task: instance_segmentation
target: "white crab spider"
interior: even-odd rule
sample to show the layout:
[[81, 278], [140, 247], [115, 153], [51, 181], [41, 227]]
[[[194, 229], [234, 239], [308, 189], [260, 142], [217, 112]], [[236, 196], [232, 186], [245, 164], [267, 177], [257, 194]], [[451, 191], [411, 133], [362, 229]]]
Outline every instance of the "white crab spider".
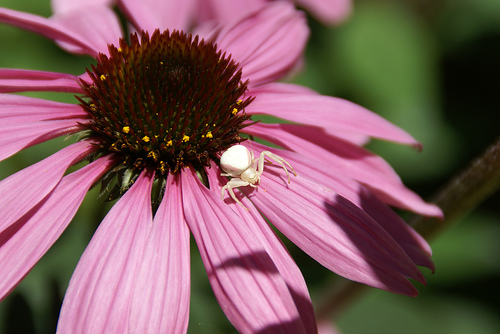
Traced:
[[286, 172], [288, 179], [288, 183], [290, 183], [290, 176], [286, 167], [288, 166], [294, 174], [296, 176], [297, 175], [291, 165], [283, 158], [268, 151], [262, 151], [258, 160], [254, 158], [253, 150], [251, 153], [244, 145], [234, 145], [225, 151], [220, 158], [220, 166], [225, 173], [221, 173], [221, 176], [230, 176], [231, 180], [221, 189], [221, 198], [224, 199], [224, 192], [227, 189], [233, 199], [242, 206], [245, 207], [238, 199], [235, 195], [233, 188], [244, 186], [250, 186], [256, 188], [256, 184], [260, 184], [260, 177], [264, 170], [264, 163], [267, 157], [268, 158], [280, 164]]

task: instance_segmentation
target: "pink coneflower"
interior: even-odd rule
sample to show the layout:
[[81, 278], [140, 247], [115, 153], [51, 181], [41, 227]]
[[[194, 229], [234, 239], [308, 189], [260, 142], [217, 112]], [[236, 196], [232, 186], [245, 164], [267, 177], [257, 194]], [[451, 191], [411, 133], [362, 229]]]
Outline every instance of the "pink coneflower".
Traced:
[[[425, 282], [416, 264], [433, 268], [427, 243], [389, 208], [387, 204], [426, 215], [439, 216], [441, 211], [406, 188], [385, 161], [360, 146], [369, 136], [411, 145], [418, 145], [412, 137], [370, 111], [342, 99], [319, 95], [302, 86], [273, 82], [292, 70], [301, 56], [308, 33], [303, 15], [282, 1], [215, 31], [206, 41], [182, 32], [151, 30], [122, 39], [109, 8], [97, 0], [93, 21], [83, 21], [89, 10], [70, 23], [0, 8], [0, 21], [35, 31], [60, 43], [64, 48], [94, 56], [98, 62], [79, 78], [68, 74], [12, 69], [0, 69], [1, 160], [25, 148], [59, 136], [78, 134], [77, 142], [0, 182], [0, 241], [1, 299], [13, 290], [70, 223], [88, 190], [99, 182], [108, 199], [119, 199], [99, 226], [76, 267], [65, 296], [58, 325], [58, 333], [174, 333], [187, 331], [189, 307], [189, 231], [193, 234], [219, 304], [235, 328], [242, 333], [315, 333], [316, 327], [311, 301], [302, 274], [263, 216], [293, 242], [327, 268], [350, 279], [401, 294], [414, 295], [418, 293], [407, 278]], [[229, 196], [221, 200], [221, 189], [229, 180], [218, 165], [222, 152], [236, 144], [246, 145], [257, 156], [267, 150], [286, 160], [297, 171], [288, 184], [283, 167], [266, 163], [258, 187], [242, 187], [235, 193], [242, 206]], [[24, 91], [53, 91], [77, 93], [75, 105], [4, 93]], [[254, 123], [262, 113], [295, 122], [291, 124], [270, 124]], [[284, 147], [277, 150], [244, 138], [243, 134], [263, 138]], [[67, 175], [68, 168], [84, 160], [89, 163]], [[101, 25], [92, 25], [92, 39], [86, 23], [99, 21]]]

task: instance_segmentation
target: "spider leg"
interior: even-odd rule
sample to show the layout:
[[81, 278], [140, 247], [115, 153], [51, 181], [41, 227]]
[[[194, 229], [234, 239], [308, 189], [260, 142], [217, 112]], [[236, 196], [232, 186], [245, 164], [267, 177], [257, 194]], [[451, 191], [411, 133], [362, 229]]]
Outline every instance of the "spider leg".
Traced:
[[224, 200], [224, 190], [225, 192], [226, 188], [230, 195], [239, 205], [248, 210], [241, 202], [236, 196], [233, 190], [233, 188], [237, 188], [241, 186], [247, 186], [250, 184], [249, 183], [238, 178], [232, 178], [223, 188], [222, 186], [221, 192], [222, 200]]
[[288, 183], [290, 183], [290, 176], [287, 167], [287, 165], [296, 177], [297, 175], [292, 166], [283, 158], [277, 155], [272, 153], [269, 151], [264, 151], [262, 152], [261, 152], [259, 160], [258, 170], [262, 175], [264, 168], [264, 161], [268, 158], [280, 164], [286, 172], [288, 180]]

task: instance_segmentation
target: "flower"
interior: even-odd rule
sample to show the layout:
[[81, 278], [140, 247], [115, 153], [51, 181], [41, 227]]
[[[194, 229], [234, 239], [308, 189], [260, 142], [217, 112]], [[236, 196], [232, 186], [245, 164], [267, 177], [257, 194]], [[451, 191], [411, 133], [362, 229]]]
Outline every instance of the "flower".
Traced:
[[[410, 145], [419, 145], [410, 135], [368, 110], [345, 100], [320, 95], [302, 86], [275, 82], [296, 66], [309, 34], [303, 15], [281, 1], [217, 29], [204, 41], [183, 32], [152, 30], [130, 34], [130, 41], [123, 40], [116, 16], [103, 1], [95, 0], [76, 17], [72, 1], [57, 1], [58, 10], [52, 19], [1, 8], [0, 21], [34, 31], [54, 40], [66, 49], [95, 56], [97, 63], [79, 77], [68, 74], [16, 69], [0, 69], [0, 160], [26, 148], [59, 136], [79, 134], [78, 141], [0, 182], [0, 266], [1, 270], [0, 299], [10, 293], [62, 233], [72, 219], [88, 190], [98, 182], [109, 199], [118, 199], [96, 231], [74, 271], [65, 296], [58, 325], [58, 333], [104, 332], [109, 333], [140, 333], [186, 332], [189, 309], [189, 232], [194, 236], [218, 303], [237, 330], [244, 333], [264, 332], [313, 333], [317, 331], [310, 297], [299, 269], [263, 216], [293, 242], [327, 268], [350, 279], [401, 294], [416, 295], [416, 290], [407, 278], [425, 281], [416, 264], [433, 268], [428, 244], [390, 209], [386, 204], [437, 217], [442, 212], [409, 190], [385, 161], [360, 146], [369, 136]], [[220, 200], [221, 189], [228, 181], [217, 163], [223, 151], [238, 142], [256, 152], [269, 151], [286, 159], [297, 173], [288, 184], [278, 167], [267, 164], [259, 187], [241, 187], [237, 196], [246, 209], [230, 198]], [[74, 105], [7, 93], [30, 91], [70, 92], [78, 95]], [[287, 120], [295, 124], [265, 124], [252, 121], [262, 113]], [[282, 146], [277, 150], [244, 138], [243, 134], [259, 137]], [[66, 175], [68, 168], [84, 160], [90, 163]], [[131, 23], [140, 20], [126, 11]]]

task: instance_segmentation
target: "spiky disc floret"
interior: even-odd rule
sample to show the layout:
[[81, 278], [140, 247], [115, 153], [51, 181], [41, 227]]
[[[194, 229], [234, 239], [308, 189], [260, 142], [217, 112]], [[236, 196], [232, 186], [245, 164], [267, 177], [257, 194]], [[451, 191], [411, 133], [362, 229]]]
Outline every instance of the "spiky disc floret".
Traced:
[[93, 83], [81, 82], [86, 97], [79, 99], [82, 106], [90, 115], [92, 119], [90, 126], [91, 136], [99, 141], [102, 151], [118, 154], [122, 159], [124, 168], [137, 171], [148, 168], [162, 175], [170, 171], [177, 172], [185, 165], [205, 166], [222, 151], [243, 139], [238, 134], [248, 118], [243, 109], [251, 102], [252, 97], [244, 97], [248, 82], [241, 82], [241, 70], [231, 57], [217, 50], [216, 45], [178, 31], [169, 32], [156, 30], [151, 37], [144, 31], [139, 39], [138, 34], [131, 34], [129, 44], [121, 38], [119, 48], [109, 45], [109, 56], [100, 53], [97, 64], [87, 71]]

